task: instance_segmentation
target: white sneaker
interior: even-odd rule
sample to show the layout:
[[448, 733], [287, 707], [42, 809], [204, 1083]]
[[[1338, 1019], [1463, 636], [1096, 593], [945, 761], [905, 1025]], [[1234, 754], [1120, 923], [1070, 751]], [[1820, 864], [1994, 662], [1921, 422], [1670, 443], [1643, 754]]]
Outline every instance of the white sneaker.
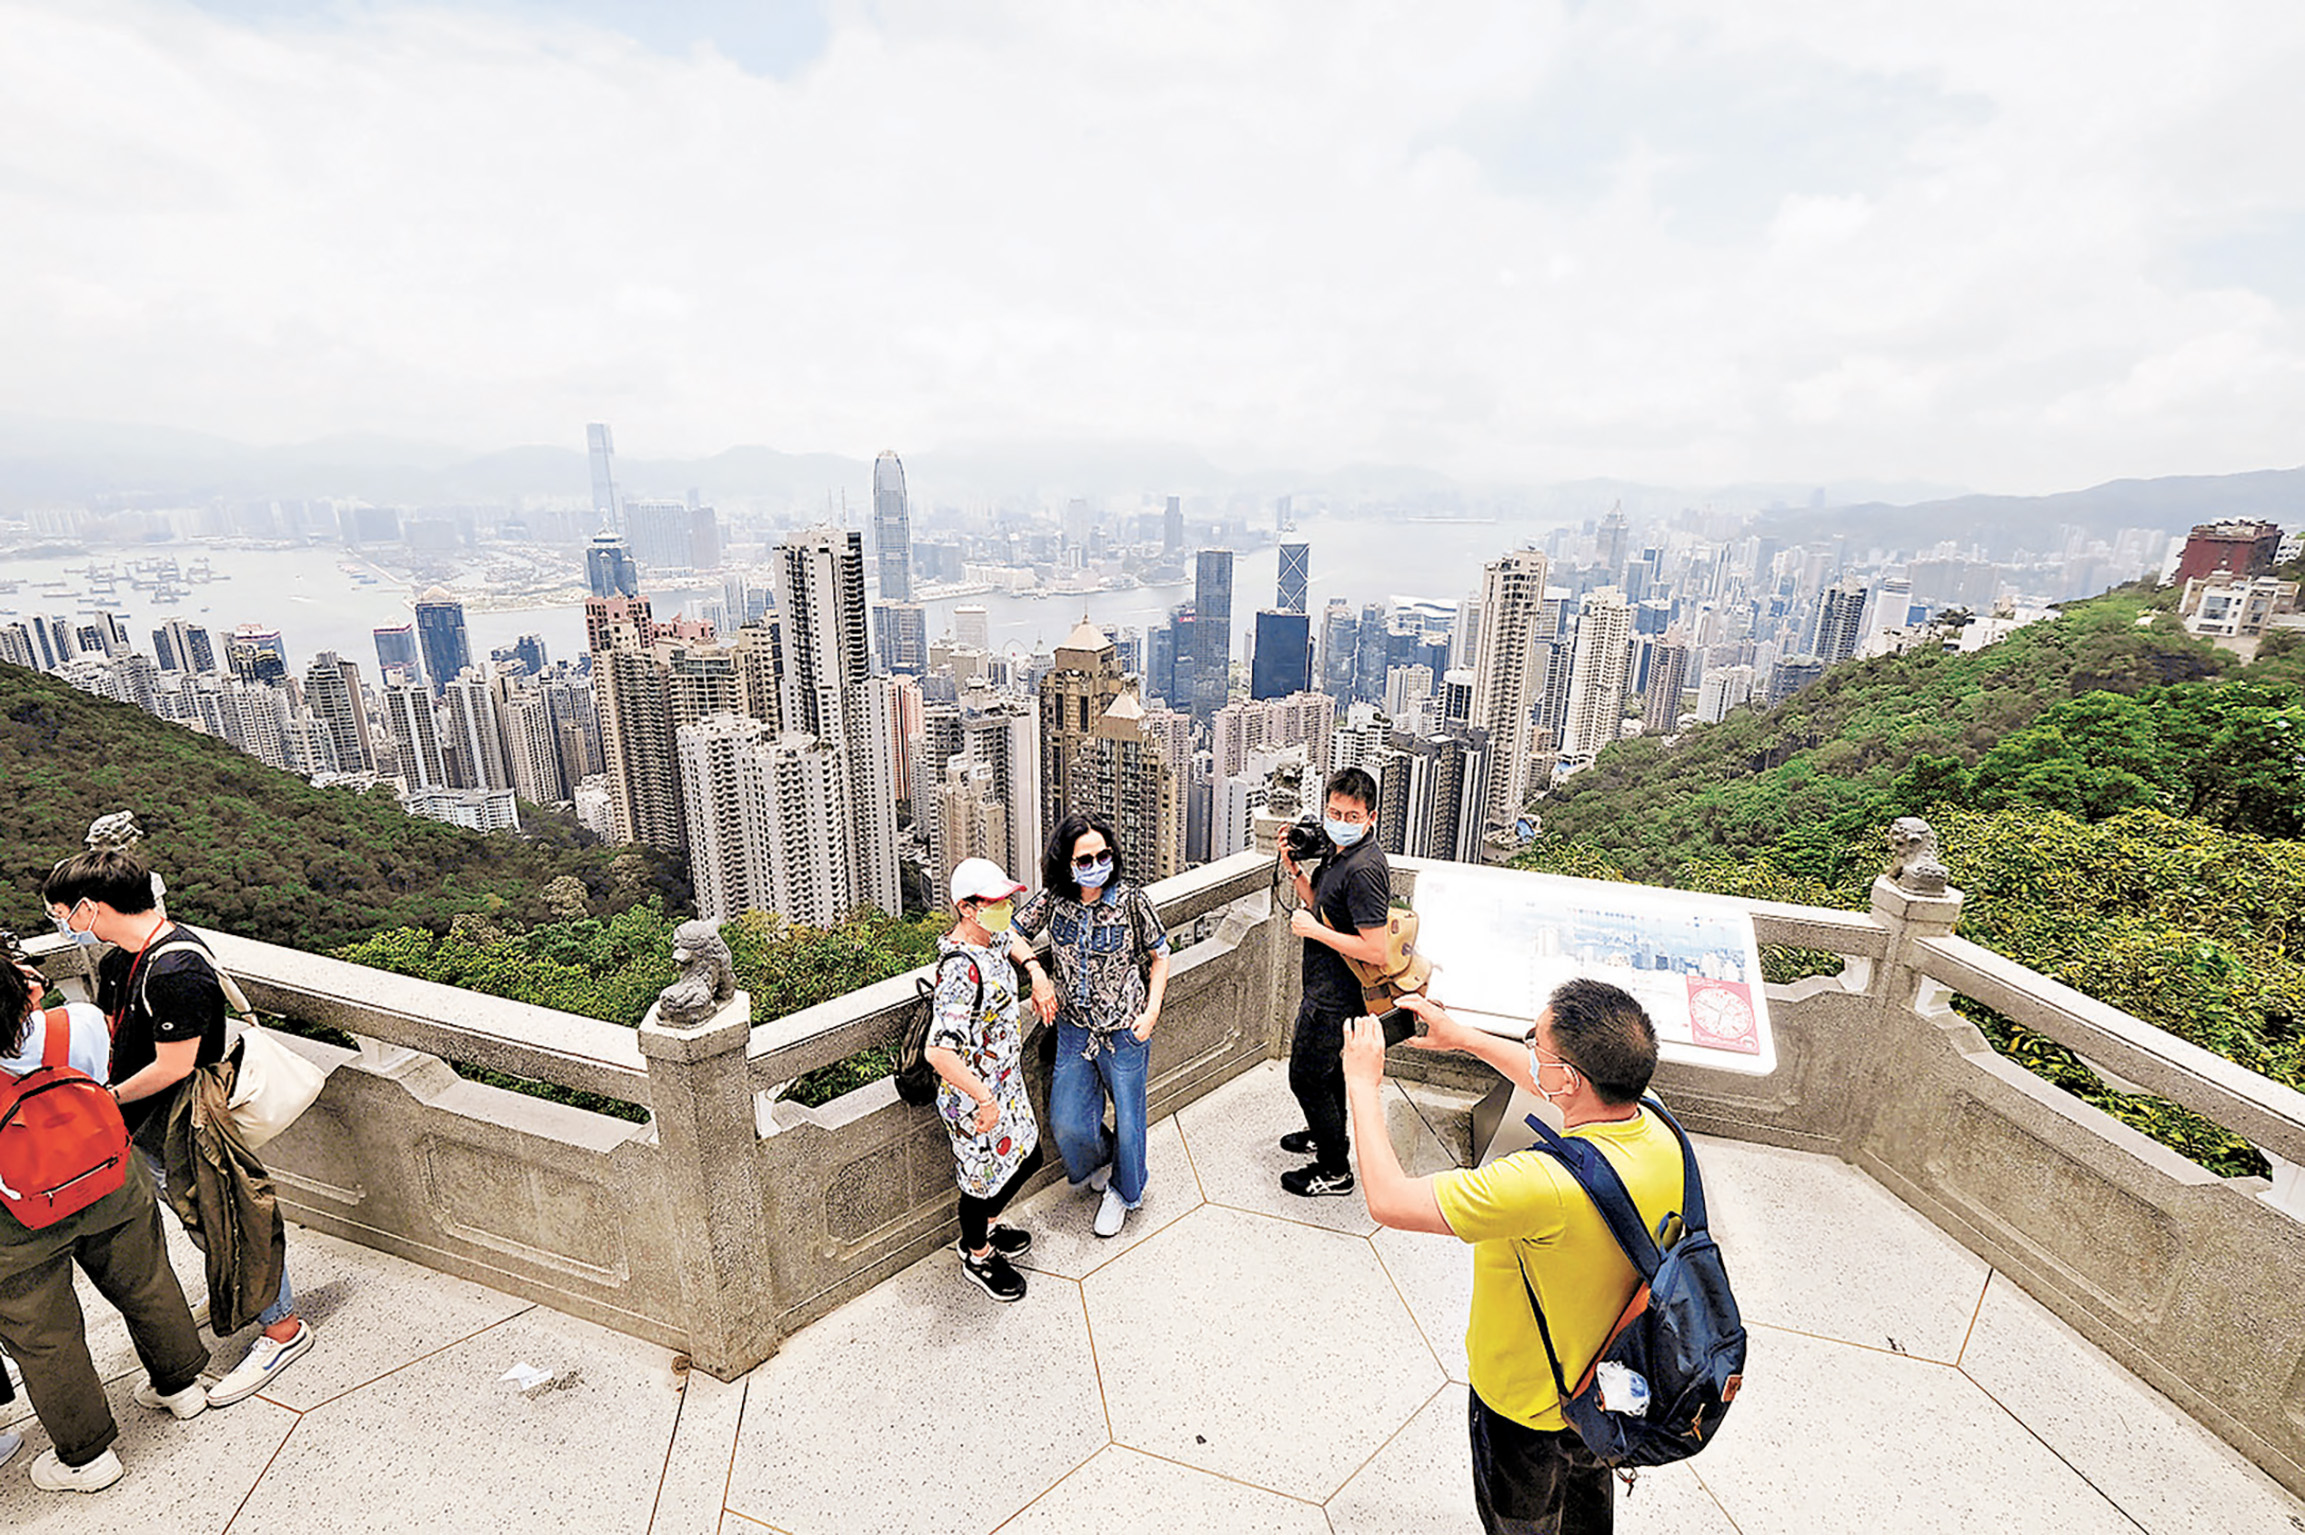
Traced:
[[132, 1396], [138, 1405], [158, 1411], [166, 1411], [181, 1420], [198, 1416], [209, 1404], [207, 1393], [197, 1380], [175, 1393], [167, 1395], [160, 1394], [148, 1378], [146, 1383], [136, 1388]]
[[207, 1406], [227, 1407], [268, 1386], [275, 1377], [313, 1347], [314, 1331], [309, 1322], [300, 1321], [298, 1331], [292, 1339], [282, 1342], [263, 1334], [259, 1335], [240, 1364], [207, 1391]]
[[1094, 1233], [1101, 1238], [1107, 1238], [1120, 1234], [1130, 1207], [1117, 1189], [1108, 1187], [1104, 1192], [1102, 1201], [1094, 1222]]
[[20, 1435], [12, 1431], [0, 1430], [0, 1465], [4, 1465], [21, 1447], [23, 1441]]
[[95, 1493], [121, 1480], [125, 1470], [114, 1452], [108, 1449], [86, 1464], [78, 1467], [65, 1467], [53, 1448], [36, 1457], [30, 1469], [30, 1477], [35, 1486], [47, 1491]]

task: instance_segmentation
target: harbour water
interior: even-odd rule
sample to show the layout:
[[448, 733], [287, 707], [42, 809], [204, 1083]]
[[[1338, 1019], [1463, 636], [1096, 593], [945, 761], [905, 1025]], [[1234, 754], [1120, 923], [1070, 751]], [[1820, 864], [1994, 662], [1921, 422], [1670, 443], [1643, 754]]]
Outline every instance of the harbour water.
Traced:
[[[300, 673], [316, 651], [331, 648], [374, 674], [374, 628], [411, 623], [417, 589], [361, 561], [355, 552], [331, 545], [284, 549], [186, 543], [9, 559], [0, 575], [19, 586], [0, 598], [0, 621], [58, 612], [84, 622], [99, 610], [120, 614], [137, 649], [150, 653], [152, 630], [178, 617], [220, 636], [247, 623], [280, 630], [292, 670]], [[1543, 535], [1552, 524], [1423, 523], [1315, 518], [1285, 537], [1312, 545], [1309, 606], [1315, 617], [1333, 596], [1355, 605], [1415, 598], [1455, 601], [1477, 589], [1482, 562]], [[1125, 627], [1148, 632], [1193, 591], [1190, 579], [1177, 584], [1075, 595], [982, 595], [940, 598], [925, 604], [932, 638], [949, 632], [956, 606], [982, 605], [995, 650], [1026, 653], [1055, 645], [1086, 615], [1109, 633]], [[471, 650], [480, 658], [530, 632], [542, 636], [552, 659], [572, 658], [584, 647], [582, 603], [518, 609], [471, 607], [481, 590], [478, 567], [447, 585], [466, 600]], [[1236, 638], [1253, 628], [1255, 612], [1275, 603], [1277, 550], [1270, 546], [1240, 554], [1234, 572], [1232, 615]], [[159, 602], [152, 587], [131, 587], [126, 575], [130, 560], [174, 559], [186, 567], [204, 558], [217, 579], [187, 584], [179, 601]], [[658, 587], [642, 581], [660, 617], [721, 597], [720, 584]], [[93, 586], [86, 572], [91, 565], [118, 569], [121, 579], [108, 593]], [[742, 570], [749, 580], [768, 582], [767, 567]]]

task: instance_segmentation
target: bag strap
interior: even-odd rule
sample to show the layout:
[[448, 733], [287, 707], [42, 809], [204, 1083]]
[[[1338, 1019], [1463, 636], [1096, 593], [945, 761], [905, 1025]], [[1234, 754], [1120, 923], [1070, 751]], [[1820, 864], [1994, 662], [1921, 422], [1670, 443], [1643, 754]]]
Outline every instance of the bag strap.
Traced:
[[42, 1059], [43, 1068], [60, 1069], [68, 1066], [71, 1041], [69, 1013], [66, 1009], [59, 1008], [44, 1012], [44, 1041]]
[[228, 1012], [245, 1022], [252, 1018], [254, 1009], [235, 981], [199, 935], [172, 922], [168, 935], [148, 945], [139, 955], [139, 979], [136, 1001], [148, 1014], [149, 959], [172, 948], [189, 948], [203, 955], [218, 981], [226, 1002]]
[[[1564, 1137], [1531, 1113], [1526, 1121], [1539, 1137], [1538, 1149], [1556, 1157], [1592, 1200], [1645, 1289], [1652, 1283], [1662, 1258], [1655, 1240], [1645, 1227], [1621, 1178], [1599, 1148], [1580, 1138]], [[1684, 1182], [1681, 1217], [1685, 1236], [1706, 1230], [1705, 1202], [1693, 1148], [1684, 1130], [1658, 1100], [1650, 1096], [1640, 1101], [1672, 1130], [1682, 1150]], [[1570, 1395], [1544, 1313], [1518, 1249], [1515, 1256], [1561, 1400], [1565, 1403]]]

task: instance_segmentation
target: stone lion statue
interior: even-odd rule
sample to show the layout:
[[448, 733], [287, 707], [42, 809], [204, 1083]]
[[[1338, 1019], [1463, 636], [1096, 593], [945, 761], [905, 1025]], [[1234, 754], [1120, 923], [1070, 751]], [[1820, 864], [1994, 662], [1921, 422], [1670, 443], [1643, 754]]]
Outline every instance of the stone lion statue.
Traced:
[[1888, 832], [1891, 856], [1886, 872], [1891, 881], [1906, 892], [1918, 895], [1942, 895], [1947, 891], [1949, 875], [1939, 858], [1937, 835], [1924, 819], [1908, 816], [1893, 820]]
[[657, 1012], [660, 1023], [683, 1028], [704, 1022], [735, 997], [737, 989], [730, 950], [719, 934], [719, 923], [693, 919], [676, 928], [673, 962], [681, 968], [675, 980], [660, 993]]
[[86, 834], [85, 845], [92, 850], [126, 850], [142, 839], [143, 835], [132, 811], [122, 810], [99, 817], [91, 823]]

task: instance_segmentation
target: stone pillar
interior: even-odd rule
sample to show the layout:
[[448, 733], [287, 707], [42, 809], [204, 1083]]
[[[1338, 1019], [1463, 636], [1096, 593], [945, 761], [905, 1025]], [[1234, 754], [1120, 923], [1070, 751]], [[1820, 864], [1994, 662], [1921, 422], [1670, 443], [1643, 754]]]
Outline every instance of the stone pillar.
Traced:
[[720, 1379], [732, 1380], [773, 1355], [777, 1343], [768, 1233], [770, 1223], [746, 1052], [750, 1028], [750, 997], [742, 991], [710, 1018], [695, 1026], [666, 1026], [653, 1005], [639, 1030], [639, 1044], [647, 1062], [661, 1186], [673, 1230], [692, 1364]]
[[1943, 997], [1923, 997], [1913, 946], [1925, 938], [1949, 936], [1955, 928], [1963, 899], [1960, 891], [1950, 887], [1946, 868], [1938, 861], [1936, 833], [1919, 817], [1902, 817], [1887, 829], [1892, 855], [1886, 871], [1875, 880], [1871, 892], [1871, 912], [1887, 931], [1888, 949], [1869, 978], [1866, 990], [1878, 1008], [1894, 1008], [1932, 1015], [1944, 1012]]

